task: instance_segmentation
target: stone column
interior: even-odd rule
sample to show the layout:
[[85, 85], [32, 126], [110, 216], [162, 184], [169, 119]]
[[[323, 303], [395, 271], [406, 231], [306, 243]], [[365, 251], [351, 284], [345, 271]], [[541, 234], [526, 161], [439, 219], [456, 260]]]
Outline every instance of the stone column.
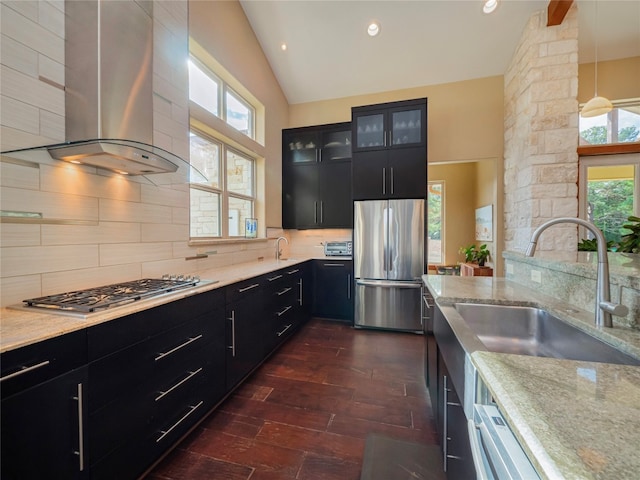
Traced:
[[[505, 76], [505, 177], [504, 221], [505, 231], [505, 249], [509, 251], [524, 251], [534, 228], [549, 219], [564, 216], [576, 217], [578, 213], [577, 187], [578, 165], [577, 147], [578, 143], [578, 30], [577, 7], [575, 3], [560, 26], [546, 27], [546, 10], [533, 14], [523, 32]], [[542, 235], [538, 250], [577, 251], [577, 229], [569, 225], [555, 227]]]

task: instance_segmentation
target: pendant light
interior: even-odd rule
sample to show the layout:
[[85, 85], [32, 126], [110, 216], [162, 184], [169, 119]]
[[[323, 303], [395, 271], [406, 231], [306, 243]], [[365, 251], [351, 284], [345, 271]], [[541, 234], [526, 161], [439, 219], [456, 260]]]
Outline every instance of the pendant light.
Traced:
[[593, 98], [584, 105], [581, 111], [581, 116], [584, 118], [598, 116], [609, 112], [613, 109], [613, 105], [608, 99], [597, 94], [597, 88], [598, 78], [597, 74], [598, 54], [598, 2], [596, 0], [595, 5], [595, 58], [594, 69], [595, 73], [594, 86], [595, 93]]

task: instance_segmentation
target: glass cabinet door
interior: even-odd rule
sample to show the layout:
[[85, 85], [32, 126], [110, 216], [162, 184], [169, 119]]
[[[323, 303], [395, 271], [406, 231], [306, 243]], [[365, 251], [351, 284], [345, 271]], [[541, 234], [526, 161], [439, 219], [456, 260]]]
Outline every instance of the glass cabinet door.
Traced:
[[364, 148], [381, 147], [385, 145], [384, 113], [376, 113], [376, 114], [356, 116], [357, 148]]
[[396, 146], [414, 144], [420, 144], [423, 142], [422, 135], [422, 111], [419, 107], [413, 109], [392, 111], [390, 115], [391, 146]]
[[351, 129], [346, 130], [325, 132], [322, 134], [322, 140], [320, 156], [320, 161], [330, 161], [347, 160], [351, 158]]
[[289, 135], [284, 140], [284, 149], [287, 153], [286, 157], [289, 163], [297, 164], [314, 163], [318, 161], [318, 149], [320, 148], [318, 136], [317, 132], [296, 132]]

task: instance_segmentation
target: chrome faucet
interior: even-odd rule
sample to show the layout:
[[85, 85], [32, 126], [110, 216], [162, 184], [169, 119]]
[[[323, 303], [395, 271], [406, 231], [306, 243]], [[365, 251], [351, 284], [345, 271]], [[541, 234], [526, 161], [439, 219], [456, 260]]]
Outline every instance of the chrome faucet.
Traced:
[[595, 236], [597, 240], [598, 263], [596, 288], [597, 288], [595, 323], [596, 326], [612, 327], [612, 315], [623, 316], [628, 315], [628, 308], [623, 305], [610, 302], [610, 282], [606, 240], [601, 230], [592, 223], [578, 218], [565, 217], [550, 220], [539, 226], [533, 233], [525, 255], [531, 257], [534, 255], [538, 239], [541, 233], [550, 226], [561, 223], [574, 223], [582, 226], [592, 232]]
[[276, 241], [276, 257], [275, 255], [276, 260], [280, 260], [280, 258], [282, 254], [282, 252], [280, 248], [280, 241], [283, 240], [288, 244], [289, 244], [288, 240], [286, 237], [280, 236], [282, 237], [278, 237]]

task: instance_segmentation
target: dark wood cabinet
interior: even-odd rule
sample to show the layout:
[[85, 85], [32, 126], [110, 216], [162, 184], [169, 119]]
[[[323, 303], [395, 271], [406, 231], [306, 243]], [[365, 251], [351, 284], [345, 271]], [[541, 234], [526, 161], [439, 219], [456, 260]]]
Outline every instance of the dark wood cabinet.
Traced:
[[266, 282], [266, 277], [273, 274], [254, 278], [231, 285], [226, 290], [227, 301], [226, 314], [227, 325], [226, 334], [226, 382], [227, 390], [231, 390], [259, 364], [264, 357], [264, 342], [263, 335], [265, 322], [268, 322], [268, 315], [265, 311], [266, 306], [263, 293]]
[[[467, 427], [467, 420], [462, 402], [454, 385], [449, 371], [436, 340], [433, 335], [426, 335], [427, 349], [426, 353], [427, 385], [444, 460], [444, 468], [448, 479], [475, 478], [475, 469], [473, 463]], [[442, 322], [442, 312], [435, 306], [435, 314]]]
[[353, 264], [352, 260], [314, 260], [314, 291], [313, 316], [325, 318], [343, 320], [353, 322]]
[[2, 438], [2, 478], [8, 480], [18, 480], [51, 478], [78, 479], [88, 478], [89, 466], [85, 432], [87, 419], [86, 412], [86, 402], [87, 370], [85, 366], [59, 376], [2, 400], [0, 407], [2, 412], [1, 434]]
[[322, 228], [351, 228], [353, 223], [351, 205], [351, 123], [329, 125], [283, 130], [283, 165], [282, 169], [283, 185], [283, 228], [301, 229]]
[[3, 479], [12, 480], [51, 478], [86, 478], [89, 469], [86, 438], [87, 402], [86, 394], [87, 384], [87, 358], [86, 331], [85, 329], [3, 353], [0, 360], [2, 370], [1, 435], [1, 475]]
[[427, 112], [426, 112], [427, 98], [355, 107], [352, 108], [352, 124], [353, 152], [377, 150], [399, 149], [417, 147], [426, 147]]
[[361, 107], [353, 107], [352, 112], [352, 134], [354, 141], [352, 164], [352, 195], [354, 200], [417, 198], [425, 198], [427, 181], [426, 98], [403, 102], [399, 102]]
[[224, 366], [225, 345], [224, 300], [223, 292], [214, 290], [139, 312], [131, 315], [88, 328], [89, 373], [88, 404], [88, 448], [91, 461], [91, 477], [95, 479], [124, 478], [138, 478], [163, 452], [168, 449], [226, 393]]
[[313, 283], [312, 262], [304, 262], [224, 287], [184, 298], [41, 342], [3, 353], [1, 357], [2, 379], [1, 427], [2, 443], [2, 479], [13, 480], [50, 478], [81, 479], [134, 479], [139, 477], [159, 458], [171, 448], [252, 371], [310, 317]]

